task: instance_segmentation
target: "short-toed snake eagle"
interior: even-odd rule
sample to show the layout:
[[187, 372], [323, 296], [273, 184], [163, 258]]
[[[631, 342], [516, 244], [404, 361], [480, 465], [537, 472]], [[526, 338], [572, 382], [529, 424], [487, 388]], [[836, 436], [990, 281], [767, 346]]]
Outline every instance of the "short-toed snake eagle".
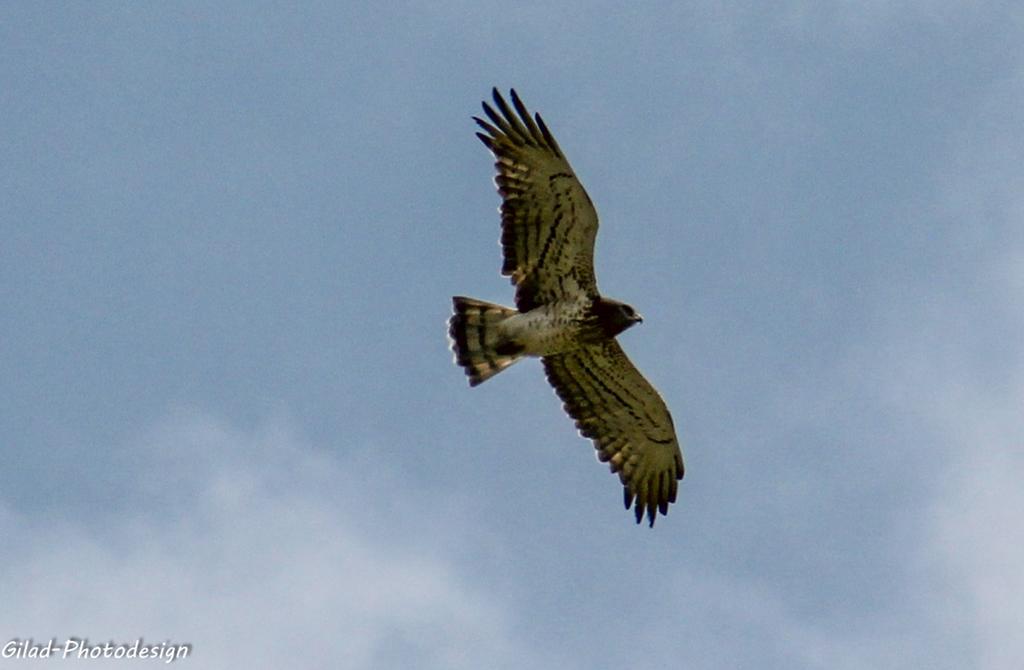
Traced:
[[670, 414], [660, 395], [629, 360], [614, 337], [642, 319], [631, 306], [600, 296], [594, 275], [594, 244], [599, 222], [594, 206], [540, 115], [531, 116], [515, 92], [511, 90], [512, 109], [494, 88], [495, 109], [483, 102], [487, 120], [473, 117], [483, 131], [476, 134], [496, 157], [496, 184], [503, 201], [501, 205], [503, 272], [514, 283], [516, 309], [459, 296], [453, 298], [454, 314], [449, 321], [449, 331], [456, 362], [463, 367], [474, 387], [526, 356], [540, 356], [547, 376], [582, 435], [593, 440], [599, 459], [620, 476], [627, 510], [634, 504], [637, 523], [645, 516], [653, 527], [657, 511], [664, 515], [676, 499], [678, 482], [684, 475], [683, 459]]

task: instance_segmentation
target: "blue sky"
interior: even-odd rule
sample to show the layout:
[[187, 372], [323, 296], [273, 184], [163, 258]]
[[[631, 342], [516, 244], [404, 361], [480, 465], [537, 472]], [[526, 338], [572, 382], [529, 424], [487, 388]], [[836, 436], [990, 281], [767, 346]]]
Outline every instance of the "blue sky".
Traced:
[[[645, 4], [456, 2], [364, 8], [351, 4], [7, 4], [0, 12], [0, 232], [0, 441], [0, 601], [0, 638], [191, 642], [189, 667], [428, 668], [1008, 668], [1024, 654], [1019, 622], [1024, 619], [1024, 312], [1024, 12], [1007, 2]], [[632, 303], [646, 318], [620, 340], [671, 406], [688, 463], [678, 502], [653, 530], [633, 525], [615, 481], [563, 414], [537, 363], [524, 362], [474, 390], [450, 360], [444, 326], [453, 293], [511, 303], [501, 266], [491, 160], [469, 120], [492, 87], [516, 87], [530, 109], [541, 111], [602, 215], [596, 262], [603, 293]]]

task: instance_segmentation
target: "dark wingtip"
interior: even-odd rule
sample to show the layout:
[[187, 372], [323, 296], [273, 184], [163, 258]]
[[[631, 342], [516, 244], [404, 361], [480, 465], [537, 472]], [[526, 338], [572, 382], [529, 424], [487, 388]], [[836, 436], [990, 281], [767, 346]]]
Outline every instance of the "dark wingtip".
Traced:
[[643, 522], [645, 515], [648, 522], [649, 528], [653, 528], [659, 511], [662, 516], [667, 515], [668, 507], [668, 502], [663, 500], [656, 502], [652, 501], [648, 503], [644, 502], [639, 496], [631, 495], [629, 489], [624, 487], [623, 494], [624, 507], [628, 510], [632, 507], [636, 522], [639, 525]]
[[489, 104], [485, 101], [481, 101], [481, 107], [485, 115], [495, 123], [499, 123], [496, 118], [497, 114], [494, 108]]

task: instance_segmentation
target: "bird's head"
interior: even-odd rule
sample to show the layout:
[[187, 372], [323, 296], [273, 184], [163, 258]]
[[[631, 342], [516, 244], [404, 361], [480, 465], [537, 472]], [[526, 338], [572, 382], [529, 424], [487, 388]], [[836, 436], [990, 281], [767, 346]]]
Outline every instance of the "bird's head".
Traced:
[[641, 315], [631, 306], [620, 302], [619, 307], [622, 318], [626, 323], [626, 328], [637, 323], [642, 323], [643, 319]]
[[613, 337], [630, 327], [643, 321], [642, 317], [632, 306], [618, 301], [607, 299], [602, 299], [595, 305], [595, 312], [603, 330], [608, 336]]

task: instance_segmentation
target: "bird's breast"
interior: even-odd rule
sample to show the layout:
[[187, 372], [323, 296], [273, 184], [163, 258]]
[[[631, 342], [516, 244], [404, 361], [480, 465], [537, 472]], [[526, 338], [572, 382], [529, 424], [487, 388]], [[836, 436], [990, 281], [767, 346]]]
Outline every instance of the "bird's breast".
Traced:
[[559, 302], [540, 306], [530, 311], [509, 318], [501, 324], [507, 337], [523, 347], [525, 354], [535, 356], [547, 356], [565, 352], [579, 347], [600, 335], [600, 329], [595, 320], [588, 316], [588, 304], [579, 302]]

